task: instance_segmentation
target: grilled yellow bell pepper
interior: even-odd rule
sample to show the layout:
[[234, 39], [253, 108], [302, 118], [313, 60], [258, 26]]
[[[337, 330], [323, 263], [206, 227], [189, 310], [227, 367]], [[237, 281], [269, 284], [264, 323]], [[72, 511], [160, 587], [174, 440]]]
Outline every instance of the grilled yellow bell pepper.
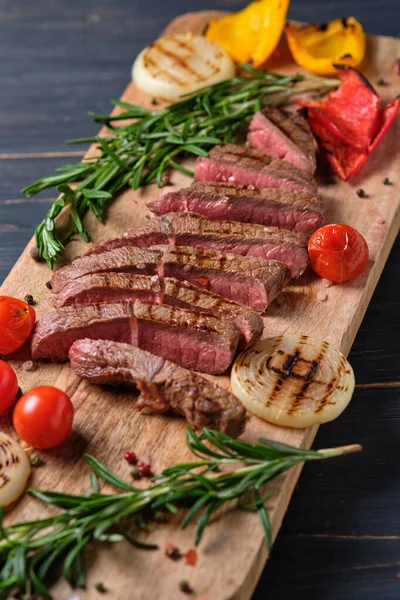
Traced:
[[355, 67], [361, 63], [365, 54], [365, 35], [361, 25], [353, 16], [345, 19], [338, 19], [327, 23], [301, 26], [291, 23], [286, 26], [285, 31], [289, 47], [296, 63], [311, 72], [320, 75], [334, 74], [336, 72], [334, 64], [342, 64]]
[[206, 37], [223, 47], [235, 62], [242, 63], [249, 63], [256, 68], [263, 64], [270, 56], [276, 48], [284, 28], [288, 8], [290, 0], [256, 0], [239, 12], [209, 22], [206, 33]]

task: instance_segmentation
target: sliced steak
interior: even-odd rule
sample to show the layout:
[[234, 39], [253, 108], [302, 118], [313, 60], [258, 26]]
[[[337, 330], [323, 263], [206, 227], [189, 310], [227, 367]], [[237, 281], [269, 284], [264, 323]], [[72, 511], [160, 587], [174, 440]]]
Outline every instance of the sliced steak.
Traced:
[[195, 182], [191, 187], [167, 193], [150, 203], [150, 209], [157, 215], [172, 212], [195, 212], [215, 221], [239, 221], [243, 223], [252, 223], [282, 228], [310, 235], [323, 224], [325, 212], [321, 198], [317, 195], [311, 196], [303, 192], [282, 190], [278, 188], [262, 189], [225, 183], [215, 183]]
[[208, 157], [197, 157], [195, 167], [195, 179], [199, 181], [230, 182], [230, 183], [251, 185], [257, 188], [281, 188], [291, 191], [295, 190], [316, 194], [316, 181], [311, 174], [277, 158], [269, 156], [257, 150], [232, 144], [228, 144], [213, 147]]
[[156, 354], [187, 368], [213, 374], [221, 374], [230, 366], [238, 345], [240, 334], [233, 323], [213, 316], [181, 308], [137, 301], [62, 308], [49, 312], [38, 322], [32, 340], [32, 357], [61, 361], [67, 359], [70, 347], [77, 339], [105, 339], [127, 343]]
[[123, 247], [96, 255], [85, 256], [75, 260], [69, 265], [58, 270], [53, 277], [52, 284], [53, 291], [57, 293], [74, 280], [91, 273], [114, 272], [126, 272], [156, 275], [184, 280], [263, 312], [282, 290], [290, 278], [290, 271], [284, 263], [246, 256], [225, 254], [211, 250], [202, 250], [186, 247], [157, 246], [152, 249], [143, 249], [132, 247]]
[[265, 107], [262, 111], [258, 111], [251, 120], [247, 139], [251, 146], [265, 153], [290, 163], [296, 167], [314, 173], [316, 166], [316, 150], [315, 141], [307, 121], [297, 113], [291, 114], [284, 110], [274, 107]]
[[138, 229], [130, 229], [121, 236], [104, 242], [93, 247], [87, 254], [96, 254], [122, 246], [133, 246], [144, 247], [156, 244], [169, 244], [175, 246], [191, 246], [202, 249], [218, 250], [223, 252], [278, 260], [285, 263], [291, 271], [292, 277], [299, 277], [308, 265], [307, 240], [305, 236], [276, 228], [266, 228], [260, 225], [226, 221], [217, 223], [195, 213], [169, 213], [158, 219], [151, 220], [145, 227]]
[[204, 378], [162, 358], [126, 344], [101, 340], [82, 339], [74, 343], [69, 352], [72, 367], [78, 376], [86, 379], [95, 384], [126, 384], [136, 386], [141, 393], [136, 406], [140, 409], [149, 408], [156, 413], [171, 410], [185, 417], [189, 424], [201, 431], [205, 427], [221, 431], [232, 437], [237, 437], [243, 432], [246, 422], [246, 413], [238, 399], [230, 393]]
[[138, 299], [144, 301], [181, 307], [211, 314], [233, 321], [242, 335], [240, 346], [243, 347], [254, 344], [260, 337], [263, 329], [263, 321], [257, 313], [239, 304], [203, 288], [175, 279], [113, 272], [111, 273], [99, 273], [87, 275], [73, 281], [64, 288], [58, 295], [54, 295], [53, 303], [58, 308], [65, 306], [74, 306], [97, 303], [106, 303]]

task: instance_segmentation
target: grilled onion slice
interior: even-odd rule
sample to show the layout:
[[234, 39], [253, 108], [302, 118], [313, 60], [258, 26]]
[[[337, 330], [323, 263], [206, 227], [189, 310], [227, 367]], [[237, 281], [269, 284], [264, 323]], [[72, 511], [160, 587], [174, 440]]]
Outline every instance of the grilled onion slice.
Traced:
[[341, 414], [348, 404], [352, 396], [355, 384], [354, 374], [351, 366], [345, 357], [329, 343], [303, 335], [284, 335], [260, 341], [251, 348], [238, 356], [233, 366], [231, 377], [232, 390], [248, 410], [263, 419], [277, 425], [296, 428], [303, 428], [333, 420]]
[[235, 73], [235, 65], [227, 53], [215, 43], [202, 36], [186, 33], [161, 38], [143, 50], [136, 59], [132, 68], [132, 78], [138, 87], [148, 94], [158, 98], [174, 101], [178, 100], [182, 95], [189, 94], [203, 87], [234, 77]]
[[31, 467], [29, 459], [19, 444], [13, 438], [0, 431], [0, 506], [5, 508], [11, 505], [21, 496], [25, 489], [31, 472]]

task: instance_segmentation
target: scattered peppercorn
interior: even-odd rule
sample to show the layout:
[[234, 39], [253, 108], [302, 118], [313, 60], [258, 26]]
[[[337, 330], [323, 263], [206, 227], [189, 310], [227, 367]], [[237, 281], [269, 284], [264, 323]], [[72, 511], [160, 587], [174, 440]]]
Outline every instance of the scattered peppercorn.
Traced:
[[29, 457], [30, 462], [32, 466], [37, 467], [42, 466], [40, 465], [44, 464], [42, 459], [37, 452], [32, 452], [30, 456]]
[[182, 558], [182, 554], [179, 549], [175, 546], [168, 546], [165, 551], [165, 555], [172, 560], [176, 561], [181, 559]]
[[135, 453], [136, 452], [128, 451], [124, 453], [124, 459], [130, 464], [136, 464], [137, 462], [137, 457]]
[[33, 296], [29, 294], [28, 294], [24, 297], [24, 301], [28, 304], [31, 305], [31, 306], [35, 304], [35, 302]]
[[151, 467], [150, 464], [139, 461], [138, 466], [139, 473], [140, 473], [142, 477], [151, 477], [152, 475]]
[[46, 285], [46, 287], [50, 290], [52, 290], [52, 286], [50, 281], [47, 281], [45, 285]]
[[179, 583], [179, 587], [182, 592], [186, 594], [193, 594], [194, 592], [193, 588], [190, 585], [186, 580], [181, 580]]
[[189, 566], [195, 566], [197, 562], [198, 558], [198, 557], [197, 553], [195, 549], [189, 549], [185, 554], [185, 564]]
[[392, 184], [392, 183], [388, 177], [386, 177], [384, 178], [382, 183], [387, 186]]
[[101, 593], [106, 593], [107, 591], [107, 589], [102, 582], [99, 582], [95, 584], [95, 586], [96, 590]]
[[154, 105], [158, 105], [159, 103], [156, 98], [152, 98], [151, 100], [151, 104]]
[[37, 262], [44, 262], [44, 260], [42, 256], [41, 256], [37, 247], [35, 246], [31, 248], [30, 253], [31, 258]]
[[137, 468], [136, 468], [131, 471], [131, 475], [134, 480], [137, 480], [141, 479], [142, 475], [141, 474]]
[[37, 367], [37, 366], [33, 361], [29, 360], [23, 363], [22, 367], [24, 371], [35, 371]]
[[377, 85], [382, 86], [386, 86], [389, 84], [382, 78], [381, 78], [377, 81]]
[[365, 191], [361, 188], [358, 188], [356, 192], [359, 197], [362, 198], [366, 197]]

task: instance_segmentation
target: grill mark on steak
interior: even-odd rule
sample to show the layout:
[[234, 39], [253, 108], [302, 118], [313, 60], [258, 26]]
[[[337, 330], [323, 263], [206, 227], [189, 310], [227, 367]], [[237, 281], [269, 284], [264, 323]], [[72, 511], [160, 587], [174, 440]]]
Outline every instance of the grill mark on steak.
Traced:
[[113, 340], [128, 343], [161, 356], [188, 368], [214, 374], [221, 374], [230, 366], [237, 348], [240, 335], [234, 324], [217, 317], [177, 307], [138, 301], [60, 308], [48, 313], [37, 323], [32, 340], [32, 358], [43, 358], [59, 361], [66, 360], [69, 349], [76, 340], [84, 338]]
[[266, 107], [261, 111], [256, 112], [249, 125], [248, 141], [254, 148], [288, 162], [301, 169], [314, 173], [316, 166], [316, 144], [310, 128], [306, 120], [296, 113], [292, 114], [282, 109], [274, 107]]
[[90, 273], [114, 272], [128, 272], [172, 277], [188, 281], [262, 312], [266, 309], [269, 303], [273, 301], [290, 279], [290, 272], [287, 266], [281, 262], [253, 257], [227, 254], [210, 250], [203, 250], [187, 247], [158, 246], [152, 249], [143, 249], [132, 247], [123, 247], [96, 255], [85, 256], [74, 260], [71, 264], [58, 270], [53, 277], [52, 286], [54, 293], [60, 292], [66, 285], [79, 278]]
[[98, 244], [88, 251], [87, 255], [98, 254], [102, 252], [125, 246], [145, 247], [156, 244], [169, 244], [173, 246], [191, 246], [202, 249], [209, 249], [248, 256], [254, 256], [269, 259], [279, 260], [285, 263], [291, 271], [292, 277], [299, 277], [308, 265], [307, 238], [303, 235], [272, 227], [267, 228], [261, 225], [227, 221], [223, 222], [216, 222], [194, 213], [168, 213], [158, 219], [154, 219], [145, 226], [139, 229], [130, 229], [121, 236]]
[[97, 303], [116, 302], [123, 300], [132, 300], [136, 299], [186, 308], [232, 320], [242, 335], [240, 342], [240, 347], [245, 347], [253, 344], [260, 338], [263, 328], [263, 322], [260, 316], [254, 311], [203, 288], [172, 278], [162, 278], [115, 272], [107, 273], [89, 274], [71, 282], [58, 294], [53, 295], [53, 304], [57, 308]]
[[250, 186], [213, 182], [196, 182], [189, 188], [185, 188], [178, 191], [165, 194], [152, 202], [149, 207], [154, 213], [159, 215], [171, 212], [184, 212], [191, 211], [202, 215], [211, 220], [220, 222], [227, 220], [266, 226], [273, 226], [310, 235], [323, 224], [325, 211], [322, 199], [316, 194], [312, 195], [297, 191], [289, 191], [277, 188], [259, 189]]
[[72, 367], [78, 376], [86, 379], [95, 384], [126, 384], [138, 387], [142, 391], [136, 406], [140, 409], [147, 407], [158, 413], [170, 409], [185, 417], [190, 425], [201, 431], [204, 426], [221, 431], [232, 437], [236, 437], [244, 431], [246, 420], [246, 412], [237, 398], [227, 391], [202, 377], [166, 360], [126, 344], [101, 340], [84, 339], [75, 342], [69, 352]]
[[315, 195], [317, 189], [314, 177], [306, 171], [298, 169], [291, 164], [274, 157], [269, 156], [257, 150], [232, 144], [227, 144], [213, 147], [207, 157], [197, 157], [195, 167], [195, 179], [203, 181], [230, 182], [240, 184], [252, 185], [258, 188], [282, 188], [288, 190], [301, 190]]

